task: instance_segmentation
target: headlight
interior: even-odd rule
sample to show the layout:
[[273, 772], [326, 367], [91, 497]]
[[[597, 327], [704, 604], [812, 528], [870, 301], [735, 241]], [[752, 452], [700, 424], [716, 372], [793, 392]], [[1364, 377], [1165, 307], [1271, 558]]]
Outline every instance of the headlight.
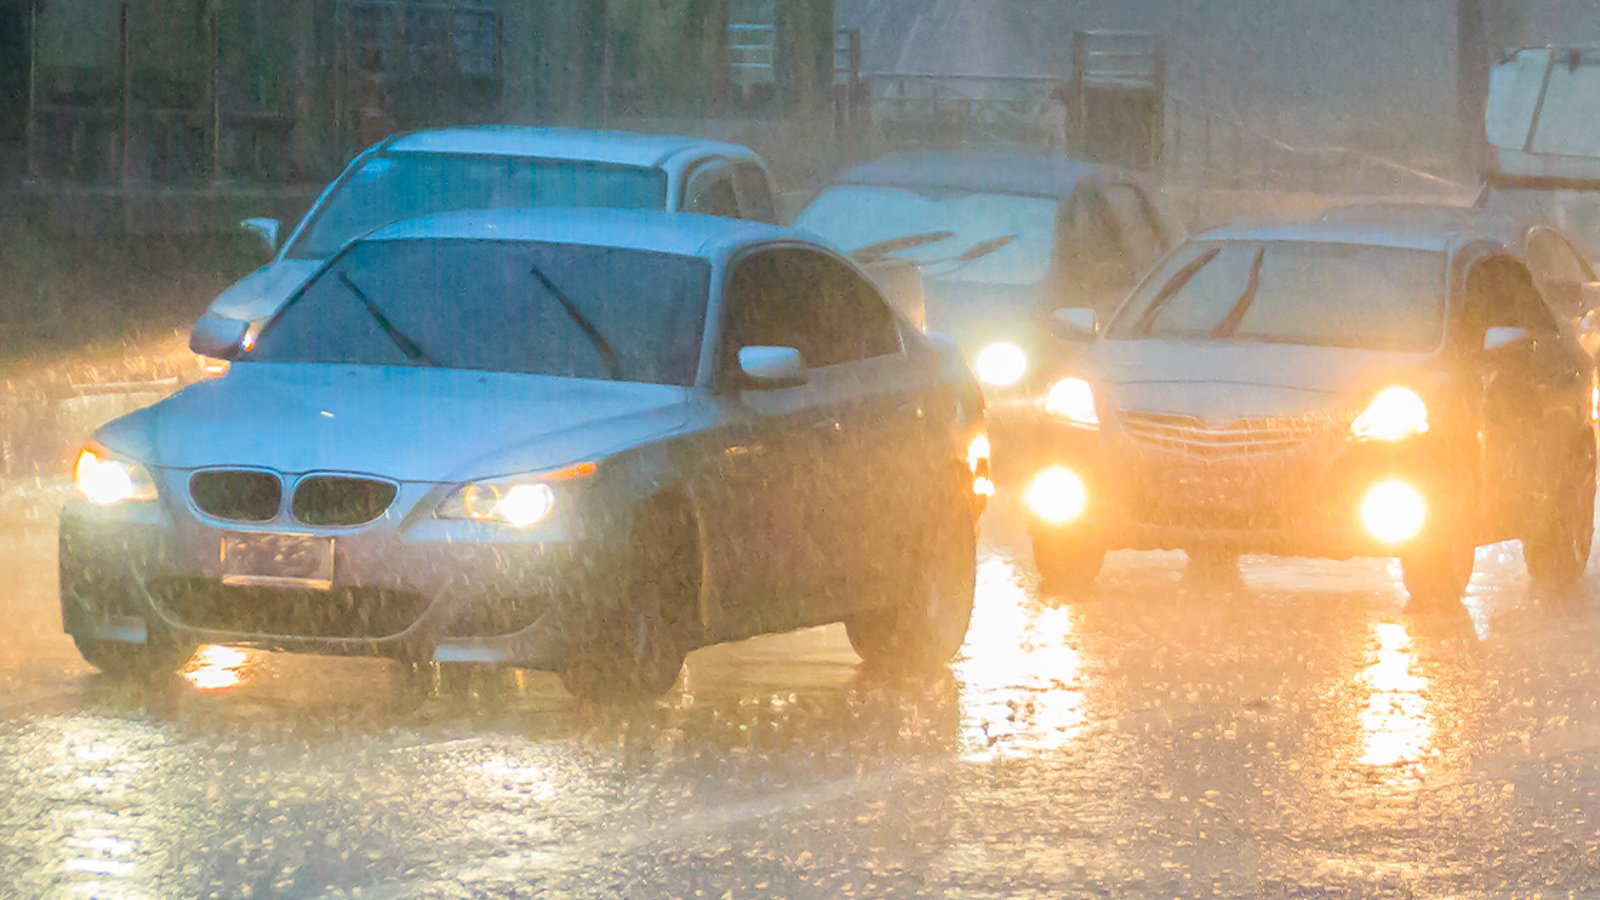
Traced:
[[1396, 386], [1387, 388], [1378, 394], [1352, 424], [1352, 435], [1361, 440], [1396, 441], [1427, 432], [1429, 428], [1427, 405], [1415, 392], [1407, 388]]
[[1073, 377], [1057, 381], [1050, 389], [1046, 397], [1045, 408], [1050, 415], [1074, 424], [1086, 427], [1098, 427], [1099, 423], [1093, 390], [1087, 381]]
[[1021, 381], [1027, 370], [1028, 362], [1026, 353], [1017, 345], [1007, 342], [997, 342], [984, 347], [975, 358], [973, 364], [974, 372], [982, 383], [996, 387], [1010, 387]]
[[106, 507], [129, 501], [148, 501], [156, 499], [156, 487], [147, 470], [138, 463], [115, 458], [102, 448], [86, 448], [80, 452], [74, 470], [74, 486], [85, 498], [96, 505]]
[[973, 490], [975, 494], [984, 498], [992, 498], [995, 493], [995, 485], [992, 479], [991, 465], [992, 445], [986, 433], [979, 432], [970, 441], [967, 453], [967, 463], [973, 478]]
[[597, 465], [589, 461], [554, 472], [514, 476], [471, 483], [463, 486], [446, 498], [435, 513], [436, 518], [498, 523], [521, 529], [529, 528], [550, 518], [556, 511], [558, 499], [552, 483], [587, 477], [597, 472]]
[[1397, 545], [1410, 541], [1421, 534], [1426, 524], [1428, 504], [1421, 492], [1403, 481], [1392, 479], [1375, 484], [1364, 496], [1359, 507], [1359, 514], [1363, 525], [1369, 534], [1384, 544]]
[[1071, 470], [1064, 467], [1052, 467], [1038, 474], [1025, 490], [1023, 500], [1030, 512], [1048, 525], [1059, 527], [1073, 523], [1083, 516], [1088, 507], [1088, 489], [1081, 477]]

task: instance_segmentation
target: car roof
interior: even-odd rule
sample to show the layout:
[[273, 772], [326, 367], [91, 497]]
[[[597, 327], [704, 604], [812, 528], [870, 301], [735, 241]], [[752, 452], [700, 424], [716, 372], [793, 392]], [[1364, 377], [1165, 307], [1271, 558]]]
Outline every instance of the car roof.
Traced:
[[659, 167], [674, 155], [693, 149], [707, 154], [755, 158], [754, 153], [744, 146], [678, 135], [652, 135], [621, 131], [512, 126], [470, 126], [413, 132], [393, 138], [384, 148], [386, 152], [505, 156], [535, 158], [580, 160], [645, 167]]
[[1072, 194], [1081, 180], [1093, 174], [1120, 171], [1113, 167], [1057, 156], [1017, 152], [981, 152], [915, 151], [890, 154], [850, 170], [836, 181], [841, 184], [958, 188], [972, 191], [1066, 197]]
[[657, 211], [592, 208], [529, 208], [517, 209], [456, 211], [409, 219], [377, 229], [360, 240], [371, 241], [418, 239], [520, 241], [614, 247], [712, 259], [725, 249], [780, 239], [816, 243], [797, 232], [776, 226], [742, 220]]
[[1530, 230], [1541, 223], [1535, 218], [1502, 211], [1488, 211], [1480, 208], [1447, 204], [1411, 203], [1375, 203], [1353, 205], [1332, 209], [1324, 214], [1322, 221], [1330, 224], [1363, 225], [1382, 227], [1400, 227], [1447, 232], [1462, 236], [1492, 236], [1511, 246], [1520, 247]]
[[1194, 236], [1194, 241], [1275, 241], [1341, 244], [1432, 251], [1449, 253], [1474, 240], [1484, 240], [1504, 244], [1504, 237], [1488, 227], [1454, 227], [1390, 221], [1377, 218], [1370, 221], [1343, 222], [1301, 221], [1235, 224], [1212, 229]]

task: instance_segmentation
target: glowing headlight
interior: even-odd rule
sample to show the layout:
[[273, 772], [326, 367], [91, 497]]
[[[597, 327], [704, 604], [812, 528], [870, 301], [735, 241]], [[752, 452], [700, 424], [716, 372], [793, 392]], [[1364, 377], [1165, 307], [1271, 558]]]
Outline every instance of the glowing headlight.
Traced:
[[1082, 517], [1087, 508], [1088, 500], [1088, 490], [1082, 478], [1069, 469], [1062, 467], [1053, 467], [1042, 472], [1034, 478], [1023, 494], [1024, 502], [1032, 514], [1047, 524], [1058, 527], [1070, 524]]
[[1405, 543], [1420, 535], [1427, 520], [1427, 501], [1417, 489], [1400, 480], [1387, 480], [1377, 484], [1368, 490], [1361, 501], [1359, 512], [1363, 525], [1370, 535], [1385, 544], [1394, 545]]
[[103, 507], [129, 501], [148, 501], [156, 498], [156, 490], [153, 480], [143, 466], [133, 462], [113, 458], [103, 450], [87, 448], [80, 452], [74, 470], [74, 486], [90, 502]]
[[974, 372], [982, 383], [996, 387], [1010, 387], [1021, 381], [1027, 370], [1028, 362], [1026, 353], [1017, 345], [1007, 342], [997, 342], [984, 347], [975, 358], [973, 364]]
[[1381, 391], [1352, 423], [1352, 434], [1360, 440], [1395, 441], [1427, 432], [1429, 427], [1427, 406], [1417, 394], [1408, 388], [1396, 386]]
[[549, 519], [557, 509], [557, 495], [551, 483], [588, 477], [597, 471], [597, 463], [585, 462], [558, 471], [488, 480], [465, 485], [446, 498], [434, 515], [438, 518], [498, 523], [521, 529], [526, 529]]
[[1097, 427], [1099, 423], [1092, 387], [1083, 379], [1073, 377], [1057, 381], [1050, 389], [1046, 397], [1045, 406], [1047, 412], [1054, 417], [1085, 427]]

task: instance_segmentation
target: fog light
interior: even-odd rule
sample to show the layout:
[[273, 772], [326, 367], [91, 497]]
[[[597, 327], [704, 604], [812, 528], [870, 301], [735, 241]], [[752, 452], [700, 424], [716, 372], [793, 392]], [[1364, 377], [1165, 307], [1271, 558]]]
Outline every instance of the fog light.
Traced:
[[1026, 373], [1028, 362], [1026, 352], [1016, 345], [1008, 342], [997, 342], [984, 347], [974, 359], [973, 370], [982, 383], [996, 387], [1009, 387], [1018, 383]]
[[1054, 526], [1067, 525], [1081, 518], [1087, 507], [1088, 496], [1086, 484], [1074, 471], [1061, 467], [1053, 467], [1042, 472], [1034, 478], [1024, 493], [1024, 502], [1033, 515], [1047, 524]]
[[1416, 538], [1423, 530], [1427, 516], [1427, 500], [1417, 489], [1400, 480], [1388, 480], [1375, 485], [1367, 491], [1360, 505], [1360, 516], [1364, 527], [1371, 536], [1386, 544], [1398, 545]]

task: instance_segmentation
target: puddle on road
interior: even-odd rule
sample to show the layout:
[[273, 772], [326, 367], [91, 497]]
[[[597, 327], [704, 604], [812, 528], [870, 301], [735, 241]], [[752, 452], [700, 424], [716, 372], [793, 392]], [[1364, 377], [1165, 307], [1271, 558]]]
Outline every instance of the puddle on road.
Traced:
[[991, 555], [979, 562], [976, 609], [962, 655], [954, 667], [961, 684], [963, 753], [969, 759], [986, 759], [998, 756], [1037, 755], [1061, 748], [1080, 734], [1087, 718], [1074, 608], [1042, 606], [1030, 597], [1017, 564], [1003, 556]]

